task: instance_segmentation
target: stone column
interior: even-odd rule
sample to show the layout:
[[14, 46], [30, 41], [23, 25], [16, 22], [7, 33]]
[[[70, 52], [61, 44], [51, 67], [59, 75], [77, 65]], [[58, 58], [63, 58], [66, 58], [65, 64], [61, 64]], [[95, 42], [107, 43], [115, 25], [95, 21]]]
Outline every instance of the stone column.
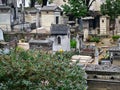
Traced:
[[84, 39], [82, 40], [86, 41], [88, 37], [88, 29], [87, 28], [83, 30], [84, 34]]
[[37, 8], [36, 19], [36, 28], [39, 28], [40, 21], [39, 16], [39, 10]]
[[98, 49], [99, 48], [95, 47], [95, 64], [97, 64], [98, 66], [99, 60], [99, 54]]

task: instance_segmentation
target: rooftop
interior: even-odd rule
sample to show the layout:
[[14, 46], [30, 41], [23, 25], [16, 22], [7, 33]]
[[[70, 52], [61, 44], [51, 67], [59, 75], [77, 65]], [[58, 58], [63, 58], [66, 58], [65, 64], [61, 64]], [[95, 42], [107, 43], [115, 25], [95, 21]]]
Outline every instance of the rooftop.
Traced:
[[36, 43], [41, 44], [39, 43], [44, 44], [52, 43], [52, 41], [50, 40], [30, 40], [29, 43]]
[[62, 9], [57, 6], [45, 6], [40, 10], [43, 11], [62, 11], [60, 10]]
[[61, 24], [52, 24], [51, 27], [51, 34], [54, 35], [67, 35], [69, 31], [69, 27], [67, 25]]

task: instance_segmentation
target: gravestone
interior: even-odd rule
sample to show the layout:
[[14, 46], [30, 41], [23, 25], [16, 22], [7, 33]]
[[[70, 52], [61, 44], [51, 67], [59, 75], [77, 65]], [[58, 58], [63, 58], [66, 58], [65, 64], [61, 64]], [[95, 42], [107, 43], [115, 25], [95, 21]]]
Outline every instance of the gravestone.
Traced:
[[101, 16], [100, 19], [100, 35], [108, 35], [109, 33], [110, 26], [109, 25], [109, 16], [105, 15], [107, 16]]
[[88, 37], [89, 33], [88, 29], [84, 29], [84, 41], [86, 41]]
[[116, 34], [119, 35], [120, 35], [120, 17], [119, 15], [116, 19], [115, 26]]
[[95, 64], [99, 65], [98, 64], [99, 60], [98, 61], [99, 58], [99, 54], [98, 49], [99, 48], [95, 47]]
[[77, 45], [76, 43], [76, 47], [79, 51], [80, 49], [81, 51], [83, 44], [82, 36], [78, 34], [77, 33], [76, 39]]
[[0, 28], [0, 41], [3, 41], [4, 40], [3, 33], [3, 32]]
[[0, 28], [4, 30], [5, 31], [11, 31], [11, 20], [12, 22], [11, 17], [11, 10], [9, 6], [4, 6], [6, 5], [0, 7]]

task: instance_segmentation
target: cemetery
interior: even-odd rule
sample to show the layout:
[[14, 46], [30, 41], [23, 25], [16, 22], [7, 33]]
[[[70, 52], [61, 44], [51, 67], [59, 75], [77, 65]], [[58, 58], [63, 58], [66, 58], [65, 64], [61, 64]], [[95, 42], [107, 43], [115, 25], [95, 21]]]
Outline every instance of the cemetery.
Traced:
[[[4, 88], [4, 84], [9, 86], [4, 89], [8, 90], [8, 88], [12, 89], [11, 85], [15, 82], [15, 86], [13, 86], [13, 90], [19, 89], [23, 86], [23, 90], [38, 90], [36, 89], [45, 90], [87, 90], [86, 87], [89, 90], [118, 90], [120, 81], [120, 21], [119, 10], [116, 9], [114, 14], [110, 12], [108, 7], [105, 6], [109, 6], [107, 2], [103, 0], [85, 0], [85, 2], [82, 1], [82, 6], [80, 2], [76, 3], [74, 0], [70, 0], [71, 2], [67, 0], [62, 1], [58, 0], [46, 0], [46, 5], [44, 0], [37, 0], [35, 3], [34, 0], [0, 0], [0, 62], [3, 70], [0, 71], [0, 80], [3, 80], [5, 82], [0, 83], [0, 88]], [[115, 7], [120, 8], [119, 6], [114, 5], [108, 0], [112, 7], [114, 7], [110, 9], [114, 9]], [[80, 81], [84, 83], [78, 83], [77, 78], [81, 78]], [[112, 2], [119, 3], [120, 5], [120, 2], [116, 0]], [[83, 87], [78, 87], [77, 84], [81, 85]], [[7, 82], [7, 80], [11, 80], [11, 83]], [[68, 77], [69, 81], [66, 80], [66, 77]], [[6, 75], [8, 78], [4, 79]], [[76, 84], [74, 86], [73, 80]], [[111, 87], [113, 83], [114, 87]]]

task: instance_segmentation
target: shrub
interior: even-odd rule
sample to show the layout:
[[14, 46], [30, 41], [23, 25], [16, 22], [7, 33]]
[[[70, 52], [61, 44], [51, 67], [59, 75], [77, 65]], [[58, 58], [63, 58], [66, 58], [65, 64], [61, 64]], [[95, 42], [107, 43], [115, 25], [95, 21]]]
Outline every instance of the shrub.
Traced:
[[119, 35], [114, 35], [116, 36], [112, 36], [112, 39], [115, 41], [119, 39], [120, 37]]
[[[0, 61], [0, 90], [86, 90], [86, 81], [84, 77], [85, 73], [80, 67], [75, 64], [76, 65], [69, 65], [70, 61], [69, 61], [72, 55], [72, 53], [63, 52], [62, 54], [60, 53], [54, 54], [54, 55], [39, 51], [25, 51], [21, 50], [15, 52], [17, 53], [14, 53], [14, 49], [13, 51], [11, 51], [10, 55], [8, 55], [6, 56], [10, 58], [4, 58], [7, 57], [3, 55]], [[21, 52], [23, 56], [26, 57], [25, 55], [28, 55], [29, 56], [28, 60], [27, 58], [21, 58]], [[30, 58], [31, 56], [31, 60]]]
[[90, 40], [90, 42], [96, 42], [96, 43], [100, 42], [100, 38], [98, 37], [92, 37]]
[[10, 40], [10, 35], [4, 34], [4, 40], [7, 42], [11, 41]]
[[70, 42], [71, 49], [72, 48], [76, 48], [76, 45], [77, 43], [75, 39], [72, 39]]

